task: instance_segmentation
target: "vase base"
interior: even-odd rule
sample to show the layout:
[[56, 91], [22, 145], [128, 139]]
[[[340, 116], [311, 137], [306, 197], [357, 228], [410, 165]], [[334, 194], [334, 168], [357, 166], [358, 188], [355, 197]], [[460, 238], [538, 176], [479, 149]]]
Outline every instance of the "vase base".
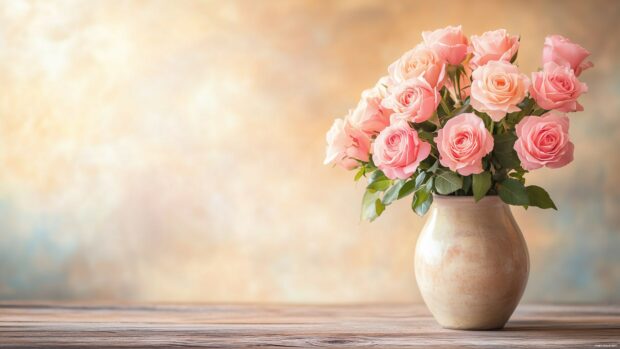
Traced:
[[497, 331], [502, 330], [505, 326], [505, 324], [503, 324], [499, 326], [490, 326], [472, 327], [446, 326], [440, 325], [444, 329], [452, 330], [465, 331]]

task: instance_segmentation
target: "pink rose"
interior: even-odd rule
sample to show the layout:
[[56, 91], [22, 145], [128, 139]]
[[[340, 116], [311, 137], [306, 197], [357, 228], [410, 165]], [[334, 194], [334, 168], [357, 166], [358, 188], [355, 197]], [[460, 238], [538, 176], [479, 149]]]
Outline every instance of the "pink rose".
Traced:
[[520, 160], [524, 169], [529, 170], [533, 170], [546, 166], [550, 168], [558, 168], [566, 165], [573, 160], [574, 144], [570, 142], [568, 133], [569, 127], [569, 118], [563, 113], [552, 111], [540, 117], [534, 116], [527, 116], [520, 121], [516, 126], [516, 133], [518, 138], [514, 146]]
[[496, 60], [510, 62], [513, 56], [517, 53], [519, 46], [519, 36], [510, 36], [505, 29], [497, 29], [499, 30], [485, 32], [480, 36], [471, 35], [471, 44], [473, 51], [473, 56], [470, 62], [471, 66], [475, 68], [483, 65], [490, 61]]
[[464, 176], [483, 172], [482, 163], [482, 158], [493, 150], [494, 142], [491, 134], [485, 127], [484, 123], [481, 118], [472, 113], [463, 113], [447, 121], [444, 127], [438, 131], [438, 135], [435, 139], [440, 156], [441, 165], [450, 168], [450, 170], [455, 171]]
[[474, 109], [480, 112], [485, 112], [495, 121], [499, 121], [509, 112], [521, 111], [516, 105], [522, 101], [526, 96], [529, 84], [527, 77], [519, 72], [516, 66], [504, 61], [491, 61], [486, 64], [477, 68], [472, 75], [473, 80], [471, 88], [471, 104]]
[[549, 62], [554, 62], [560, 65], [566, 65], [573, 69], [576, 76], [579, 76], [583, 70], [593, 67], [593, 63], [589, 61], [585, 62], [584, 61], [591, 53], [579, 45], [560, 35], [552, 35], [545, 38], [543, 53], [543, 64]]
[[530, 93], [540, 107], [549, 110], [553, 109], [565, 112], [578, 111], [582, 111], [583, 107], [577, 102], [577, 98], [583, 93], [587, 92], [588, 89], [586, 84], [579, 81], [570, 67], [559, 65], [554, 62], [546, 62], [542, 71], [538, 72], [532, 73], [532, 83], [530, 89]]
[[422, 33], [424, 44], [436, 52], [439, 57], [452, 65], [458, 65], [464, 60], [468, 52], [468, 42], [462, 31], [461, 25], [457, 27], [449, 26], [445, 28], [432, 31], [425, 31]]
[[394, 87], [395, 83], [389, 75], [388, 75], [381, 77], [376, 84], [375, 83], [374, 89], [376, 89], [378, 94], [382, 96], [384, 98], [389, 95], [389, 90], [393, 87]]
[[395, 120], [406, 120], [416, 123], [420, 123], [427, 120], [432, 116], [438, 105], [441, 97], [436, 87], [431, 86], [427, 81], [422, 78], [409, 79], [392, 88], [391, 95], [384, 99], [382, 103], [383, 107], [393, 110], [394, 112], [391, 116], [391, 122], [395, 122]]
[[390, 124], [390, 116], [393, 112], [392, 110], [385, 107], [381, 104], [387, 92], [379, 83], [374, 88], [366, 90], [362, 93], [362, 97], [357, 106], [350, 114], [349, 119], [353, 127], [361, 130], [370, 136], [377, 134]]
[[432, 86], [437, 86], [441, 87], [445, 76], [445, 64], [443, 60], [439, 58], [433, 50], [423, 45], [419, 45], [407, 52], [399, 59], [390, 65], [388, 70], [391, 80], [396, 83], [400, 83], [413, 78], [422, 77]]
[[326, 157], [323, 164], [334, 163], [348, 170], [351, 170], [359, 166], [358, 160], [366, 162], [369, 160], [370, 144], [370, 138], [363, 132], [353, 127], [348, 120], [337, 118], [326, 135], [327, 144]]
[[411, 176], [416, 170], [421, 161], [429, 156], [431, 149], [430, 144], [421, 140], [415, 130], [411, 128], [407, 122], [401, 120], [384, 129], [377, 137], [373, 145], [373, 161], [382, 172], [390, 179], [405, 179]]

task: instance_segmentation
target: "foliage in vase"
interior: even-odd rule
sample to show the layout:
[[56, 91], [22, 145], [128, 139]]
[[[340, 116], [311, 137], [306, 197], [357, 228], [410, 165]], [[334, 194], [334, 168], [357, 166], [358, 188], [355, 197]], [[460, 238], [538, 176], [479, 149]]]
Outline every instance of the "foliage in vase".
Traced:
[[569, 137], [569, 113], [584, 110], [577, 100], [588, 88], [578, 78], [583, 71], [594, 65], [586, 59], [591, 54], [579, 45], [560, 35], [546, 36], [542, 57], [542, 68], [528, 76], [520, 72], [517, 62], [520, 38], [501, 29], [466, 38], [460, 26], [450, 27], [422, 33], [423, 41], [389, 66], [387, 75], [380, 78], [374, 87], [363, 92], [358, 105], [343, 118], [336, 119], [327, 134], [327, 149], [325, 163], [338, 165], [348, 170], [356, 170], [354, 180], [367, 179], [367, 185], [362, 201], [362, 218], [373, 221], [395, 200], [410, 197], [412, 210], [419, 215], [424, 215], [432, 204], [433, 194], [463, 196], [473, 196], [476, 202], [487, 195], [498, 195], [506, 204], [557, 209], [548, 193], [537, 185], [526, 185], [525, 177], [528, 172], [542, 167], [559, 168], [572, 162], [574, 146]]

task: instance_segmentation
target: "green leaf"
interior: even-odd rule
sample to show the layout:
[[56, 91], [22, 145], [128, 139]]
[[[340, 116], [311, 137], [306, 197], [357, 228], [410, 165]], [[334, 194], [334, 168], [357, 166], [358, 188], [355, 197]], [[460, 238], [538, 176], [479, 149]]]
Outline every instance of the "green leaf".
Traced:
[[433, 123], [429, 121], [423, 121], [425, 122], [413, 124], [415, 127], [413, 128], [429, 132], [434, 132], [437, 128], [437, 126]]
[[421, 170], [427, 172], [431, 172], [433, 173], [437, 170], [438, 166], [438, 161], [435, 156], [431, 154], [432, 155], [428, 157], [420, 163], [419, 168]]
[[432, 192], [431, 193], [432, 185], [432, 180], [429, 180], [426, 185], [419, 188], [415, 193], [412, 202], [412, 209], [417, 215], [422, 216], [428, 211], [432, 203], [433, 199]]
[[494, 135], [494, 148], [493, 152], [494, 156], [499, 162], [502, 167], [509, 169], [518, 168], [520, 165], [520, 161], [515, 150], [514, 149], [514, 145], [517, 138], [515, 134], [509, 133], [500, 134]]
[[398, 194], [398, 199], [405, 197], [414, 192], [416, 185], [414, 180], [409, 180], [403, 185]]
[[372, 191], [367, 190], [364, 194], [362, 201], [361, 219], [364, 220], [372, 221], [378, 217], [376, 202], [380, 197], [380, 192]]
[[441, 96], [440, 103], [437, 110], [437, 114], [438, 118], [440, 121], [445, 117], [449, 115], [450, 111], [448, 104], [449, 97], [449, 93], [448, 89], [444, 86], [441, 90], [440, 92]]
[[376, 191], [384, 191], [388, 189], [391, 186], [392, 182], [390, 179], [381, 179], [373, 182], [368, 185], [367, 188], [368, 189]]
[[491, 173], [485, 171], [479, 174], [473, 174], [473, 191], [474, 197], [476, 202], [483, 198], [486, 194], [490, 188], [492, 183], [491, 178]]
[[471, 188], [472, 184], [472, 175], [463, 177], [463, 185], [462, 189], [464, 194], [467, 195]]
[[358, 181], [365, 173], [366, 167], [362, 165], [356, 174], [354, 178], [354, 181]]
[[509, 174], [509, 176], [518, 180], [522, 183], [525, 183], [525, 180], [524, 175], [529, 172], [528, 171], [523, 169], [520, 165], [518, 168], [517, 168]]
[[375, 209], [377, 217], [381, 215], [384, 211], [385, 210], [385, 206], [382, 202], [381, 199], [376, 199], [375, 204]]
[[399, 198], [400, 189], [401, 190], [405, 183], [405, 181], [403, 180], [397, 180], [385, 193], [383, 197], [383, 201], [382, 201], [384, 205], [388, 205], [392, 203], [394, 201]]
[[493, 121], [488, 114], [474, 110], [474, 113], [483, 120], [486, 129], [487, 128], [492, 134], [492, 131], [494, 123]]
[[548, 112], [550, 110], [542, 109], [537, 109], [531, 113], [533, 115], [540, 116]]
[[526, 116], [530, 115], [535, 104], [535, 100], [531, 98], [525, 98], [522, 102], [517, 105], [521, 110], [518, 112], [509, 113], [505, 118], [506, 122], [513, 127], [517, 124]]
[[453, 172], [449, 171], [442, 170], [437, 172], [438, 173], [435, 179], [435, 187], [438, 193], [444, 195], [450, 194], [457, 190], [462, 188], [463, 184], [463, 179]]
[[376, 167], [372, 167], [369, 165], [367, 165], [365, 169], [364, 177], [370, 175], [378, 170]]
[[375, 164], [374, 163], [372, 156], [369, 156], [369, 160], [368, 161], [367, 166], [370, 170], [366, 172], [371, 172], [377, 170], [377, 168]]
[[420, 130], [422, 131], [418, 131], [418, 134], [419, 138], [430, 143], [431, 144], [435, 144], [434, 138], [435, 136], [435, 134], [431, 132]]
[[419, 173], [415, 178], [415, 179], [407, 181], [400, 190], [399, 192], [398, 199], [400, 199], [412, 193], [416, 190], [420, 188], [426, 178], [426, 172], [419, 172]]
[[433, 164], [428, 170], [430, 172], [435, 173], [437, 170], [439, 166], [439, 160], [436, 160]]
[[371, 184], [376, 181], [383, 180], [389, 180], [382, 171], [378, 170], [372, 172], [368, 180], [368, 184]]
[[527, 193], [529, 201], [529, 205], [538, 207], [544, 209], [552, 208], [557, 211], [557, 208], [554, 203], [549, 194], [544, 189], [538, 186], [532, 185], [525, 188]]
[[501, 199], [506, 203], [512, 205], [518, 205], [525, 206], [529, 205], [529, 201], [528, 194], [523, 184], [517, 180], [509, 178], [503, 181], [499, 184], [498, 193]]
[[385, 176], [384, 172], [377, 170], [370, 174], [368, 180], [368, 184], [367, 189], [373, 191], [383, 191], [387, 189], [391, 184], [391, 180]]
[[426, 177], [426, 173], [425, 172], [421, 172], [416, 176], [415, 181], [415, 187], [418, 188], [421, 186], [424, 181]]

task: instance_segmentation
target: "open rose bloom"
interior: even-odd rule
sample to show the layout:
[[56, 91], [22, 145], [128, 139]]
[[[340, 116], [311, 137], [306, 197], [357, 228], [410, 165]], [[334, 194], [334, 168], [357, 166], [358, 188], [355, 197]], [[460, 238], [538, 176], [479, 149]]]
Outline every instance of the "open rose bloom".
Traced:
[[421, 215], [427, 212], [435, 195], [473, 196], [476, 201], [487, 195], [497, 195], [508, 204], [529, 207], [556, 208], [549, 195], [543, 188], [526, 184], [525, 174], [541, 168], [558, 169], [572, 162], [574, 149], [569, 133], [569, 113], [584, 110], [578, 99], [587, 91], [587, 85], [580, 80], [583, 72], [593, 66], [586, 49], [563, 36], [549, 35], [541, 45], [542, 54], [541, 69], [535, 72], [522, 72], [516, 63], [521, 38], [502, 29], [467, 37], [460, 26], [450, 26], [446, 28], [423, 32], [420, 43], [393, 61], [375, 85], [362, 93], [357, 105], [345, 118], [336, 120], [327, 134], [326, 164], [334, 164], [349, 170], [356, 170], [355, 179], [368, 178], [361, 217], [372, 221], [397, 199], [411, 197], [413, 211]]

